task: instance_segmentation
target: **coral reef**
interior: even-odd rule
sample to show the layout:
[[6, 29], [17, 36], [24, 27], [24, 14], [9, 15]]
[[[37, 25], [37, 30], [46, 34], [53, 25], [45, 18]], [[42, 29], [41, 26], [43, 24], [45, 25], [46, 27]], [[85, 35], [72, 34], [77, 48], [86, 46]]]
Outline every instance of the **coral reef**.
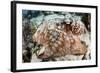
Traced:
[[45, 11], [39, 11], [23, 10], [23, 44], [23, 62], [39, 62], [52, 61], [56, 61], [73, 60], [87, 60], [91, 58], [91, 53], [90, 42], [91, 40], [90, 35], [91, 31], [90, 26], [90, 14], [86, 13], [81, 13], [63, 12]]

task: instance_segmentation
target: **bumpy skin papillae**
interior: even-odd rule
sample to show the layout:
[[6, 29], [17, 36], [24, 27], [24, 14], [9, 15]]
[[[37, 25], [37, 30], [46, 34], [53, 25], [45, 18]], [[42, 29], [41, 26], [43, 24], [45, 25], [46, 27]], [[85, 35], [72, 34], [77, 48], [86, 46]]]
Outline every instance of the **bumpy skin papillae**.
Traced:
[[[82, 43], [81, 42], [80, 38], [78, 36], [82, 34], [83, 32], [84, 34], [84, 27], [82, 27], [81, 28], [80, 23], [76, 22], [78, 23], [67, 24], [66, 22], [62, 24], [64, 25], [63, 26], [64, 28], [59, 29], [57, 28], [58, 26], [54, 27], [53, 29], [49, 29], [48, 27], [48, 25], [49, 27], [48, 22], [45, 22], [38, 28], [42, 28], [42, 30], [40, 30], [38, 29], [34, 35], [33, 34], [33, 39], [37, 42], [39, 43], [37, 44], [42, 44], [45, 49], [42, 53], [39, 53], [39, 58], [43, 59], [51, 57], [59, 57], [69, 55], [84, 55], [87, 51], [86, 45]], [[55, 32], [57, 32], [59, 35], [60, 36], [52, 34]], [[59, 27], [62, 26], [62, 25], [58, 25], [60, 26]], [[57, 38], [55, 37], [58, 36]], [[59, 24], [61, 24], [60, 22]]]

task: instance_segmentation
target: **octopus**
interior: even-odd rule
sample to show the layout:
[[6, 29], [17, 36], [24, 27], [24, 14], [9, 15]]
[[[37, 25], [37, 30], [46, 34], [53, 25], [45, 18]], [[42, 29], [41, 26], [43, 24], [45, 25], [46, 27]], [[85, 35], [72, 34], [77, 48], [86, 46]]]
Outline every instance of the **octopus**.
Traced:
[[41, 59], [45, 60], [49, 58], [53, 60], [55, 59], [53, 58], [65, 57], [67, 54], [67, 56], [70, 55], [80, 56], [81, 55], [85, 55], [87, 51], [87, 47], [85, 43], [81, 41], [79, 35], [80, 37], [80, 35], [85, 33], [85, 29], [83, 28], [86, 27], [82, 25], [81, 27], [79, 22], [72, 22], [68, 23], [64, 21], [61, 23], [56, 23], [56, 27], [55, 27], [51, 29], [49, 29], [50, 25], [49, 27], [48, 22], [45, 22], [42, 24], [40, 26], [37, 30], [33, 36], [33, 41], [37, 42], [38, 44], [42, 44], [42, 48], [39, 51], [37, 55], [38, 58]]

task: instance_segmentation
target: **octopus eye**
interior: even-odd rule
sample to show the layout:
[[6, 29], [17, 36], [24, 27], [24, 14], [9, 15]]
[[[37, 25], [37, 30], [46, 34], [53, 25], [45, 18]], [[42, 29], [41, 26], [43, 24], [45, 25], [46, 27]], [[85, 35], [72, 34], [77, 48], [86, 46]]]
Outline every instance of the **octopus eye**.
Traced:
[[59, 26], [58, 22], [56, 25]]

